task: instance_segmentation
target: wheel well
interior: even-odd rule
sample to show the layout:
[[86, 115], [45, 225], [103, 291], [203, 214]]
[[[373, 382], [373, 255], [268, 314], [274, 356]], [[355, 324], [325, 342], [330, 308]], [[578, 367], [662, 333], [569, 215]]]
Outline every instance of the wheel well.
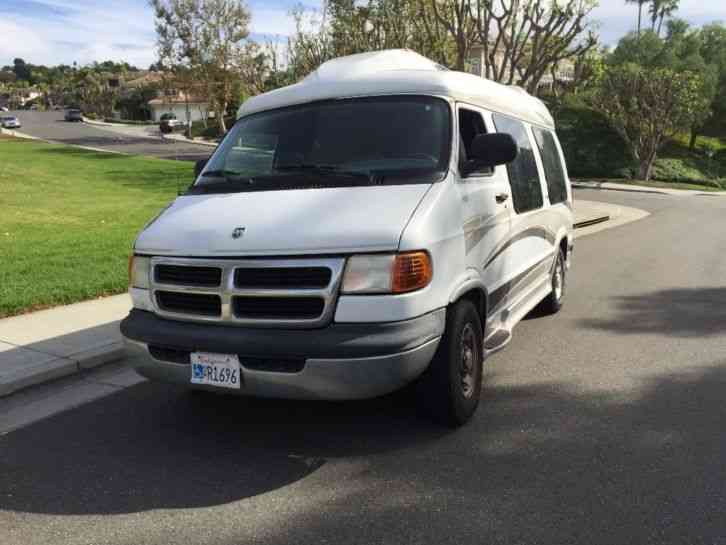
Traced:
[[475, 306], [479, 315], [481, 324], [483, 329], [483, 334], [486, 327], [487, 309], [487, 299], [486, 294], [482, 288], [473, 288], [461, 295], [457, 300], [467, 299], [471, 301]]

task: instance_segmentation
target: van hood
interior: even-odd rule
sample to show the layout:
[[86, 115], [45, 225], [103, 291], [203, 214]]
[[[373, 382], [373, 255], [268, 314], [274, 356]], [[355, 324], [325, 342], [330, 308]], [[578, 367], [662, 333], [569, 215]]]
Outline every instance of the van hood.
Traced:
[[179, 197], [140, 233], [135, 245], [135, 251], [145, 254], [201, 257], [225, 255], [235, 256], [323, 254], [397, 250], [402, 232], [416, 208], [432, 185], [426, 184], [290, 190], [187, 196]]

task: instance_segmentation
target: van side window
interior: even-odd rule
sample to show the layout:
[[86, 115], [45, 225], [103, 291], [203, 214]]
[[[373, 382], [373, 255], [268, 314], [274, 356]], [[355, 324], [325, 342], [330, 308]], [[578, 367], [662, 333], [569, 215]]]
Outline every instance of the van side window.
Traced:
[[523, 213], [543, 206], [543, 197], [533, 147], [525, 127], [521, 122], [495, 113], [493, 118], [496, 129], [500, 133], [510, 134], [518, 145], [519, 151], [517, 158], [511, 163], [507, 167], [511, 187], [514, 208], [517, 213]]
[[536, 127], [533, 131], [535, 136], [542, 160], [547, 184], [550, 202], [552, 204], [563, 202], [567, 200], [567, 192], [565, 174], [559, 152], [557, 148], [553, 134], [550, 132]]
[[[459, 166], [463, 167], [471, 155], [472, 144], [475, 137], [480, 134], [486, 134], [486, 127], [482, 115], [479, 113], [468, 109], [460, 108], [458, 113], [459, 121], [460, 147], [459, 145]], [[494, 171], [487, 167], [470, 173], [469, 175], [488, 175]]]

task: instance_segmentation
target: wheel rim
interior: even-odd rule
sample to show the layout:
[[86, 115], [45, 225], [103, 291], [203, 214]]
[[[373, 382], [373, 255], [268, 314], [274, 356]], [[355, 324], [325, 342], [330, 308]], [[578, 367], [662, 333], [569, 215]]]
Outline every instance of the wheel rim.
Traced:
[[462, 392], [465, 398], [471, 398], [474, 393], [475, 389], [476, 368], [477, 358], [476, 336], [473, 327], [471, 323], [467, 323], [462, 332], [460, 344], [460, 383]]
[[555, 297], [558, 301], [562, 298], [564, 291], [564, 270], [561, 258], [558, 258], [555, 265], [555, 269], [553, 275], [553, 289]]

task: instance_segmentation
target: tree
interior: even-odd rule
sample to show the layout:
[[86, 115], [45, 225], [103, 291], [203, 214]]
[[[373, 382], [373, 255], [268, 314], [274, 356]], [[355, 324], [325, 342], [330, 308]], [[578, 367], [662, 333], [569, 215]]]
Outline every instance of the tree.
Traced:
[[31, 72], [28, 66], [22, 58], [15, 58], [13, 61], [13, 72], [15, 73], [17, 81], [18, 80], [26, 81], [30, 82], [31, 78]]
[[[461, 71], [465, 70], [465, 65], [478, 34], [476, 21], [472, 15], [472, 0], [429, 0], [428, 4], [437, 23], [445, 28], [455, 45], [456, 54], [454, 68]], [[491, 5], [493, 2], [477, 0], [478, 4]], [[425, 10], [426, 4], [422, 4], [422, 9]]]
[[186, 74], [191, 72], [200, 84], [187, 89], [188, 93], [194, 92], [208, 96], [221, 132], [226, 132], [225, 118], [228, 106], [233, 98], [235, 83], [240, 78], [241, 66], [246, 60], [246, 43], [250, 14], [245, 5], [238, 0], [150, 0], [156, 15], [157, 42], [160, 62], [169, 68], [180, 66]]
[[642, 24], [642, 18], [643, 6], [651, 0], [625, 0], [626, 4], [638, 4], [638, 16], [637, 31], [637, 35], [639, 38], [641, 34]]
[[585, 55], [597, 45], [598, 41], [589, 18], [592, 11], [598, 4], [597, 0], [513, 0], [509, 2], [489, 0], [471, 0], [472, 17], [475, 23], [478, 42], [484, 50], [485, 77], [507, 84], [514, 84], [524, 87], [531, 93], [535, 93], [542, 78], [550, 70], [563, 61], [578, 58]]
[[562, 61], [579, 59], [598, 44], [589, 17], [598, 0], [352, 0], [329, 0], [320, 20], [310, 16], [310, 11], [295, 10], [297, 31], [289, 42], [289, 72], [299, 78], [331, 58], [366, 51], [393, 48], [409, 48], [442, 64], [458, 70], [465, 70], [473, 47], [482, 47], [484, 51], [484, 76], [506, 84], [517, 84], [535, 92], [541, 79]]
[[691, 149], [695, 149], [697, 136], [710, 127], [719, 134], [723, 134], [726, 124], [726, 100], [722, 97], [726, 97], [726, 26], [719, 23], [712, 24], [703, 26], [697, 34], [700, 55], [711, 71], [713, 86], [712, 115], [704, 122], [704, 126], [694, 127], [691, 136]]
[[660, 36], [663, 22], [666, 17], [669, 17], [679, 9], [680, 0], [652, 0], [649, 9], [652, 25], [651, 30], [655, 32]]
[[[321, 63], [336, 57], [370, 51], [397, 48], [407, 48], [418, 52], [446, 66], [453, 66], [465, 62], [465, 56], [457, 60], [455, 47], [448, 30], [436, 15], [429, 0], [368, 0], [364, 2], [349, 0], [328, 0], [325, 8], [321, 11], [299, 7], [295, 8], [292, 13], [296, 26], [296, 31], [288, 42], [286, 68], [281, 73], [286, 81], [295, 82], [317, 68]], [[276, 53], [268, 47], [267, 56], [269, 64], [279, 65]]]
[[704, 94], [704, 82], [702, 76], [689, 71], [676, 71], [666, 68], [649, 69], [632, 63], [621, 65], [609, 66], [604, 73], [598, 90], [591, 99], [594, 107], [604, 115], [626, 143], [633, 157], [639, 164], [639, 177], [647, 182], [650, 178], [653, 164], [666, 139], [703, 121], [709, 113], [709, 103]]

